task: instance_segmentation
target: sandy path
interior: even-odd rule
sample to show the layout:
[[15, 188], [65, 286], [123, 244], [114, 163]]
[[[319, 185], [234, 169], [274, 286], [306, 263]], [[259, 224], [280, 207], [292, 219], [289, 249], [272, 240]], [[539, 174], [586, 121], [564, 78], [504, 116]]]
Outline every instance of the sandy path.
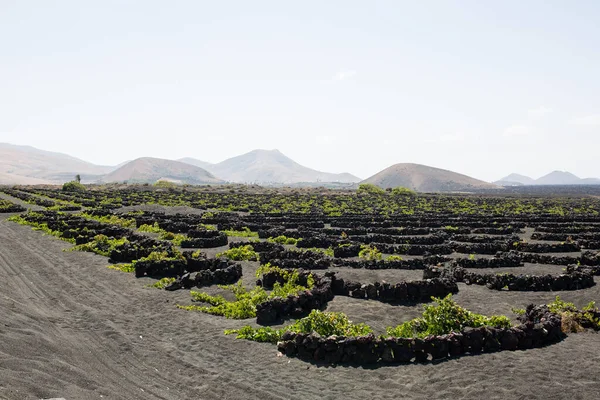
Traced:
[[[0, 399], [35, 399], [55, 397], [70, 399], [310, 399], [485, 398], [596, 399], [600, 386], [600, 334], [574, 334], [561, 343], [549, 348], [466, 357], [437, 364], [395, 366], [372, 369], [339, 366], [334, 368], [319, 367], [296, 360], [277, 356], [275, 346], [236, 340], [222, 334], [223, 329], [239, 326], [244, 323], [175, 309], [174, 302], [189, 302], [187, 292], [169, 293], [144, 287], [149, 281], [107, 269], [105, 258], [93, 254], [61, 251], [69, 244], [6, 221], [6, 215], [0, 218]], [[396, 308], [377, 302], [342, 298], [335, 298], [329, 308], [347, 312], [353, 320], [371, 322], [377, 326], [406, 319], [419, 309]], [[503, 293], [493, 293], [482, 287], [463, 287], [457, 299], [466, 306], [479, 305], [475, 311], [493, 311], [508, 308], [508, 301], [498, 304]], [[523, 303], [530, 299], [550, 296], [510, 293], [510, 302]], [[598, 292], [595, 287], [589, 296], [595, 297]]]

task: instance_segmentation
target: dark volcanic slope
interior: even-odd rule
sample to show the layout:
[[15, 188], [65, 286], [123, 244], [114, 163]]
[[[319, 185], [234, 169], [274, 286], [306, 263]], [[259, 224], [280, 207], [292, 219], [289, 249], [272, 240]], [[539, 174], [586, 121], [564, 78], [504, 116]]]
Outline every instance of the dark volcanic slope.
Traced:
[[404, 187], [421, 192], [467, 191], [471, 189], [492, 189], [500, 187], [493, 184], [475, 179], [468, 176], [450, 171], [418, 164], [406, 163], [400, 163], [392, 166], [372, 176], [360, 183], [369, 183], [374, 184], [383, 188]]
[[191, 184], [207, 184], [222, 183], [223, 181], [217, 178], [209, 172], [199, 167], [177, 161], [146, 157], [134, 160], [124, 165], [106, 176], [102, 177], [102, 182], [121, 182], [126, 181], [130, 183], [153, 183], [161, 179]]

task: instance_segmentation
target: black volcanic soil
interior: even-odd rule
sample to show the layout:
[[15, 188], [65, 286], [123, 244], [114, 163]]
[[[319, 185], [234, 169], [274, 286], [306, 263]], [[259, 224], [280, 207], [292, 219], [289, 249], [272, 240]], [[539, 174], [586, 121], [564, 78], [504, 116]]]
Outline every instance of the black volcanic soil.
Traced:
[[[69, 244], [7, 221], [5, 215], [0, 219], [0, 399], [37, 399], [57, 397], [68, 399], [368, 399], [449, 399], [596, 399], [600, 390], [600, 335], [593, 333], [572, 334], [561, 343], [540, 349], [469, 356], [434, 364], [392, 366], [370, 369], [343, 366], [320, 367], [294, 359], [279, 357], [275, 346], [239, 340], [223, 335], [223, 329], [238, 327], [246, 323], [177, 309], [175, 303], [190, 303], [187, 291], [171, 293], [145, 287], [150, 281], [108, 269], [106, 258], [89, 253], [63, 252]], [[554, 293], [494, 292], [483, 287], [461, 285], [456, 301], [475, 312], [510, 314], [510, 307], [522, 307], [530, 302], [543, 303], [553, 299]], [[381, 332], [385, 326], [399, 323], [417, 315], [421, 307], [397, 307], [378, 302], [339, 297], [330, 302], [329, 310], [346, 312], [354, 322], [367, 322]], [[384, 279], [393, 282], [402, 278], [419, 278], [421, 272], [340, 270], [341, 274], [363, 281]], [[591, 300], [600, 300], [600, 286], [580, 291], [561, 293], [561, 297], [580, 306]], [[245, 274], [248, 278], [255, 266], [245, 265]], [[558, 266], [545, 266], [549, 272], [560, 270]]]

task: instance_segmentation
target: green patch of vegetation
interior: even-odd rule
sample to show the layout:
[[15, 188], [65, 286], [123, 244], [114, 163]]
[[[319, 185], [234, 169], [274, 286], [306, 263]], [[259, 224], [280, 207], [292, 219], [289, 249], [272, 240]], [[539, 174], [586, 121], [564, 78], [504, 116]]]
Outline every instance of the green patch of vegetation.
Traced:
[[153, 284], [149, 285], [148, 286], [159, 289], [163, 289], [176, 281], [176, 278], [168, 277], [164, 277], [166, 278], [163, 278]]
[[112, 251], [128, 242], [127, 238], [109, 238], [108, 236], [100, 234], [101, 235], [96, 235], [92, 241], [72, 247], [69, 251], [84, 251], [91, 252], [107, 257], [109, 257]]
[[221, 231], [224, 232], [227, 236], [242, 237], [249, 237], [258, 238], [258, 232], [254, 232], [249, 229], [248, 227], [245, 227], [241, 230], [225, 230]]
[[216, 255], [217, 258], [221, 257], [225, 257], [231, 260], [238, 261], [258, 261], [258, 254], [251, 245], [245, 245], [238, 247], [229, 249]]
[[141, 232], [155, 233], [159, 233], [164, 232], [164, 230], [160, 228], [157, 222], [153, 222], [155, 223], [151, 225], [149, 224], [143, 224], [136, 229]]
[[256, 306], [265, 301], [276, 297], [280, 297], [284, 298], [290, 295], [295, 295], [310, 288], [298, 285], [298, 272], [294, 271], [288, 275], [283, 284], [275, 283], [271, 292], [269, 294], [264, 288], [257, 286], [249, 291], [244, 288], [240, 279], [237, 284], [229, 285], [219, 285], [220, 288], [231, 291], [235, 297], [236, 301], [228, 301], [221, 295], [212, 296], [202, 292], [194, 291], [190, 292], [194, 301], [207, 303], [211, 306], [204, 306], [192, 305], [186, 306], [178, 305], [179, 308], [191, 311], [198, 311], [214, 315], [218, 315], [233, 319], [244, 319], [256, 317]]
[[224, 331], [226, 335], [235, 334], [237, 339], [243, 339], [261, 342], [277, 343], [285, 332], [304, 333], [310, 333], [314, 332], [324, 337], [328, 337], [333, 335], [349, 337], [363, 336], [372, 333], [372, 328], [365, 324], [353, 324], [345, 314], [336, 312], [325, 312], [318, 310], [312, 310], [309, 315], [282, 329], [275, 329], [267, 327], [254, 328], [250, 326], [245, 326], [239, 329], [228, 330]]
[[299, 239], [283, 236], [285, 235], [281, 235], [276, 237], [271, 237], [266, 240], [269, 242], [276, 243], [286, 245], [297, 245]]
[[394, 196], [416, 196], [416, 192], [410, 189], [403, 187], [396, 187], [391, 190], [391, 194]]
[[162, 230], [159, 235], [159, 239], [171, 241], [175, 246], [180, 246], [183, 241], [188, 239], [187, 235], [176, 233], [169, 232]]
[[397, 255], [391, 255], [384, 261], [389, 262], [394, 262], [401, 261], [404, 259], [401, 256]]
[[256, 287], [248, 292], [242, 285], [241, 279], [237, 284], [231, 285], [219, 285], [222, 289], [229, 290], [234, 294], [236, 301], [228, 301], [221, 295], [212, 296], [202, 292], [194, 291], [190, 292], [194, 301], [207, 303], [211, 306], [199, 306], [197, 305], [183, 306], [178, 305], [178, 307], [186, 310], [197, 311], [209, 314], [222, 316], [233, 319], [244, 319], [251, 318], [256, 316], [256, 305], [263, 302], [268, 299], [268, 293], [261, 287]]
[[508, 328], [512, 326], [509, 318], [505, 316], [493, 316], [489, 317], [471, 312], [461, 307], [452, 300], [452, 295], [450, 294], [444, 298], [432, 298], [436, 305], [425, 305], [423, 314], [421, 318], [417, 318], [394, 327], [387, 328], [387, 335], [394, 337], [402, 337], [407, 338], [418, 337], [422, 338], [431, 335], [440, 335], [447, 334], [451, 332], [459, 332], [468, 327], [481, 327], [485, 326], [501, 328]]
[[62, 187], [62, 191], [69, 192], [84, 192], [87, 190], [85, 186], [75, 179], [74, 181], [64, 183]]
[[454, 232], [459, 231], [460, 227], [448, 225], [444, 227], [445, 231], [450, 232]]
[[361, 249], [359, 252], [359, 258], [372, 261], [377, 261], [382, 259], [382, 253], [375, 247], [373, 247], [369, 245], [361, 245]]
[[357, 194], [374, 195], [382, 195], [386, 193], [385, 190], [373, 184], [365, 183], [359, 185], [357, 190]]
[[598, 311], [598, 309], [594, 301], [592, 301], [582, 308], [581, 313], [573, 303], [564, 301], [558, 296], [556, 296], [555, 300], [548, 305], [549, 311], [561, 315], [561, 327], [563, 332], [567, 333], [576, 332], [580, 332], [584, 330], [583, 324], [591, 327], [596, 330], [600, 330], [600, 318], [595, 317]]
[[206, 212], [204, 212], [201, 216], [202, 219], [208, 219], [216, 217], [214, 216], [216, 215], [212, 212], [208, 211]]
[[[271, 273], [275, 273], [280, 276], [281, 276], [291, 290], [293, 290], [293, 286], [295, 286], [299, 279], [299, 274], [297, 270], [288, 270], [280, 268], [281, 267], [271, 265], [271, 263], [267, 263], [259, 267], [256, 272], [256, 277], [259, 278], [265, 274]], [[314, 278], [312, 274], [309, 274], [307, 280], [307, 288], [310, 289], [314, 287]], [[274, 287], [273, 292], [277, 291]]]
[[134, 263], [123, 263], [121, 264], [113, 264], [106, 266], [110, 269], [116, 270], [127, 273], [133, 273], [135, 272], [135, 268], [133, 264]]
[[154, 187], [161, 188], [176, 188], [177, 186], [177, 184], [173, 182], [164, 180], [159, 180], [153, 184]]
[[78, 216], [88, 219], [112, 225], [116, 225], [121, 226], [127, 228], [131, 228], [136, 229], [136, 220], [132, 219], [123, 218], [113, 214], [104, 216], [99, 216], [86, 213], [79, 213]]
[[16, 215], [9, 218], [8, 217], [8, 221], [14, 222], [18, 224], [23, 225], [31, 226], [33, 230], [41, 231], [48, 235], [56, 237], [64, 241], [71, 243], [75, 243], [75, 239], [71, 238], [67, 238], [63, 237], [60, 231], [50, 229], [46, 223], [39, 223], [32, 220], [37, 217], [42, 217], [42, 215], [38, 213], [34, 212], [30, 212], [25, 215], [32, 219], [27, 219], [20, 215]]
[[202, 229], [202, 228], [208, 230], [213, 231], [217, 230], [217, 227], [215, 225], [207, 224], [199, 224], [198, 227]]
[[322, 254], [329, 257], [334, 257], [334, 251], [332, 247], [330, 247], [326, 249], [322, 248], [313, 247], [311, 248], [300, 248], [296, 249], [296, 251], [303, 252], [309, 252], [309, 251]]

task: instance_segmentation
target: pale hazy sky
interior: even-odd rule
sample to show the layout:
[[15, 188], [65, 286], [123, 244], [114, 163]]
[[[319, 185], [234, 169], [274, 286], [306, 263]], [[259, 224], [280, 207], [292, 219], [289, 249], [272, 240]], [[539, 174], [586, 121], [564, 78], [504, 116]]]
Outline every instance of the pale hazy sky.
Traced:
[[397, 162], [414, 162], [453, 170], [486, 180], [495, 180], [514, 171], [536, 177], [556, 169], [570, 171], [582, 177], [600, 176], [600, 1], [484, 1], [326, 1], [214, 1], [0, 0], [0, 142], [32, 145], [46, 150], [61, 151], [98, 164], [114, 164], [142, 156], [168, 158], [193, 157], [214, 163], [256, 148], [277, 149], [304, 165], [329, 172], [347, 171], [364, 178]]

